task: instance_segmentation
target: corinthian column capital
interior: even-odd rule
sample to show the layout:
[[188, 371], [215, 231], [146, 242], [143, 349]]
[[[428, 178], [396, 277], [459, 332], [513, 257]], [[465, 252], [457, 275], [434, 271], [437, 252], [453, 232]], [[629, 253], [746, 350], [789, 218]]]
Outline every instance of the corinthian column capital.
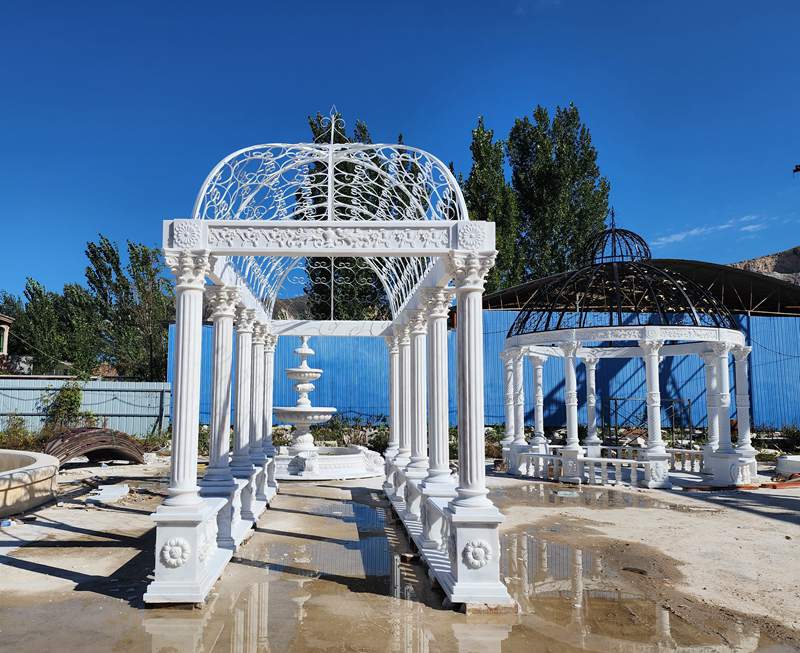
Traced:
[[420, 309], [419, 309], [409, 311], [409, 330], [412, 335], [423, 335], [427, 333], [427, 311]]
[[236, 311], [236, 330], [241, 333], [248, 332], [252, 332], [255, 324], [255, 311], [242, 305], [238, 305]]
[[265, 336], [265, 353], [274, 353], [277, 345], [278, 337], [277, 335], [267, 333]]
[[268, 329], [267, 325], [261, 322], [255, 321], [253, 328], [253, 337], [252, 341], [254, 345], [261, 345], [265, 344], [268, 333]]
[[742, 345], [738, 345], [734, 346], [732, 351], [734, 358], [737, 362], [741, 362], [746, 360], [752, 351], [752, 347]]
[[450, 253], [450, 257], [448, 261], [450, 273], [455, 280], [456, 290], [476, 290], [483, 291], [485, 277], [495, 262], [496, 254], [483, 254], [473, 251], [467, 252], [455, 251]]
[[386, 344], [390, 354], [395, 354], [399, 352], [399, 338], [394, 335], [390, 336], [384, 336], [384, 340]]
[[664, 343], [660, 340], [643, 340], [638, 343], [640, 347], [646, 355], [659, 354], [660, 351]]
[[165, 262], [176, 277], [177, 282], [176, 289], [203, 289], [206, 276], [214, 262], [214, 257], [205, 252], [194, 253], [187, 250], [166, 250], [165, 255]]
[[449, 287], [441, 288], [430, 288], [425, 290], [423, 295], [429, 318], [446, 318], [448, 314], [448, 310], [453, 297], [455, 293], [454, 289]]
[[240, 298], [240, 294], [237, 288], [230, 286], [212, 286], [205, 291], [205, 297], [211, 309], [211, 318], [215, 319], [219, 317], [227, 317], [234, 318], [236, 311], [236, 305]]

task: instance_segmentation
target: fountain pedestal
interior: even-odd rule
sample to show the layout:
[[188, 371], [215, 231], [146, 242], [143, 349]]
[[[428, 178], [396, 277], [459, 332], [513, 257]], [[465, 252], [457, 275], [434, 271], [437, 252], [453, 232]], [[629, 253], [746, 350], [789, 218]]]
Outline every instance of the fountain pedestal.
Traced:
[[360, 446], [334, 447], [320, 447], [315, 444], [311, 432], [311, 426], [327, 422], [337, 412], [337, 408], [312, 406], [309, 395], [315, 389], [313, 382], [321, 377], [323, 370], [309, 367], [307, 358], [314, 355], [314, 351], [308, 346], [308, 336], [301, 336], [301, 346], [293, 350], [301, 359], [299, 366], [286, 369], [287, 377], [294, 382], [298, 398], [296, 405], [291, 407], [274, 407], [274, 414], [280, 422], [291, 424], [295, 429], [290, 447], [276, 447], [275, 464], [275, 475], [278, 480], [331, 480], [353, 478], [362, 478], [384, 475], [384, 459], [377, 453]]

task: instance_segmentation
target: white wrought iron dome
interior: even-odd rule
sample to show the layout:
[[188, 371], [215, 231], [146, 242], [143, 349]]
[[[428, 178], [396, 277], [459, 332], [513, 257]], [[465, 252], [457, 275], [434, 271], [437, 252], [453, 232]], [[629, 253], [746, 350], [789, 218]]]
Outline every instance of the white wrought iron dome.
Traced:
[[[278, 143], [256, 145], [239, 150], [227, 156], [215, 166], [200, 189], [193, 210], [193, 219], [221, 221], [256, 220], [288, 222], [330, 223], [330, 229], [315, 234], [320, 246], [336, 243], [346, 237], [335, 226], [340, 221], [413, 221], [468, 220], [464, 199], [453, 173], [439, 159], [421, 149], [399, 144], [335, 143], [331, 127], [329, 143], [282, 144]], [[385, 295], [388, 312], [395, 316], [434, 262], [430, 257], [390, 256], [335, 261], [321, 252], [320, 257], [302, 259], [283, 256], [231, 256], [231, 263], [263, 304], [268, 315], [272, 315], [278, 295], [284, 286], [307, 283], [324, 284], [328, 272], [331, 299], [341, 289], [334, 286], [348, 283], [349, 273], [360, 265], [367, 265], [378, 279]], [[398, 249], [402, 246], [403, 233], [380, 230], [374, 233], [385, 240], [397, 239]], [[294, 229], [291, 238], [304, 237], [303, 230]]]

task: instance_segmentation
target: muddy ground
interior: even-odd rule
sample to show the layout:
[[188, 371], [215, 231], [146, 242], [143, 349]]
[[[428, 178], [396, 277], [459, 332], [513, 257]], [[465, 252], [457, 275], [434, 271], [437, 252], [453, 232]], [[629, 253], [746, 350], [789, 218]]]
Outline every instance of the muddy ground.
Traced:
[[[381, 493], [378, 480], [319, 484], [287, 483], [227, 569], [202, 609], [145, 608], [140, 601], [153, 563], [154, 538], [149, 515], [164, 495], [167, 469], [163, 461], [153, 466], [115, 466], [77, 469], [62, 474], [62, 505], [39, 510], [34, 521], [0, 531], [0, 651], [44, 651], [56, 644], [61, 651], [446, 651], [771, 651], [800, 650], [800, 601], [795, 597], [800, 578], [795, 551], [800, 532], [800, 491], [685, 493], [587, 488], [575, 493], [561, 486], [490, 477], [492, 496], [508, 519], [503, 526], [501, 567], [504, 579], [521, 607], [521, 615], [471, 617], [443, 608], [443, 595], [431, 585]], [[114, 506], [90, 507], [84, 502], [90, 485], [100, 478], [130, 484], [132, 493]]]

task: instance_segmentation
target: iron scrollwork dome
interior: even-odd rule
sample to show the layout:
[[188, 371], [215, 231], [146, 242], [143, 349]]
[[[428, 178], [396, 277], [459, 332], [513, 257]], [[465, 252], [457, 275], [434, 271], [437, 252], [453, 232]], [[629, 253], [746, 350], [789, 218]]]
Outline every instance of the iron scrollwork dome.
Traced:
[[612, 223], [611, 228], [598, 232], [590, 241], [586, 258], [592, 262], [580, 269], [545, 278], [527, 301], [510, 328], [508, 337], [568, 329], [628, 326], [664, 326], [710, 327], [739, 330], [729, 310], [698, 284], [676, 271], [650, 265], [650, 248], [642, 237], [629, 230], [619, 229]]

